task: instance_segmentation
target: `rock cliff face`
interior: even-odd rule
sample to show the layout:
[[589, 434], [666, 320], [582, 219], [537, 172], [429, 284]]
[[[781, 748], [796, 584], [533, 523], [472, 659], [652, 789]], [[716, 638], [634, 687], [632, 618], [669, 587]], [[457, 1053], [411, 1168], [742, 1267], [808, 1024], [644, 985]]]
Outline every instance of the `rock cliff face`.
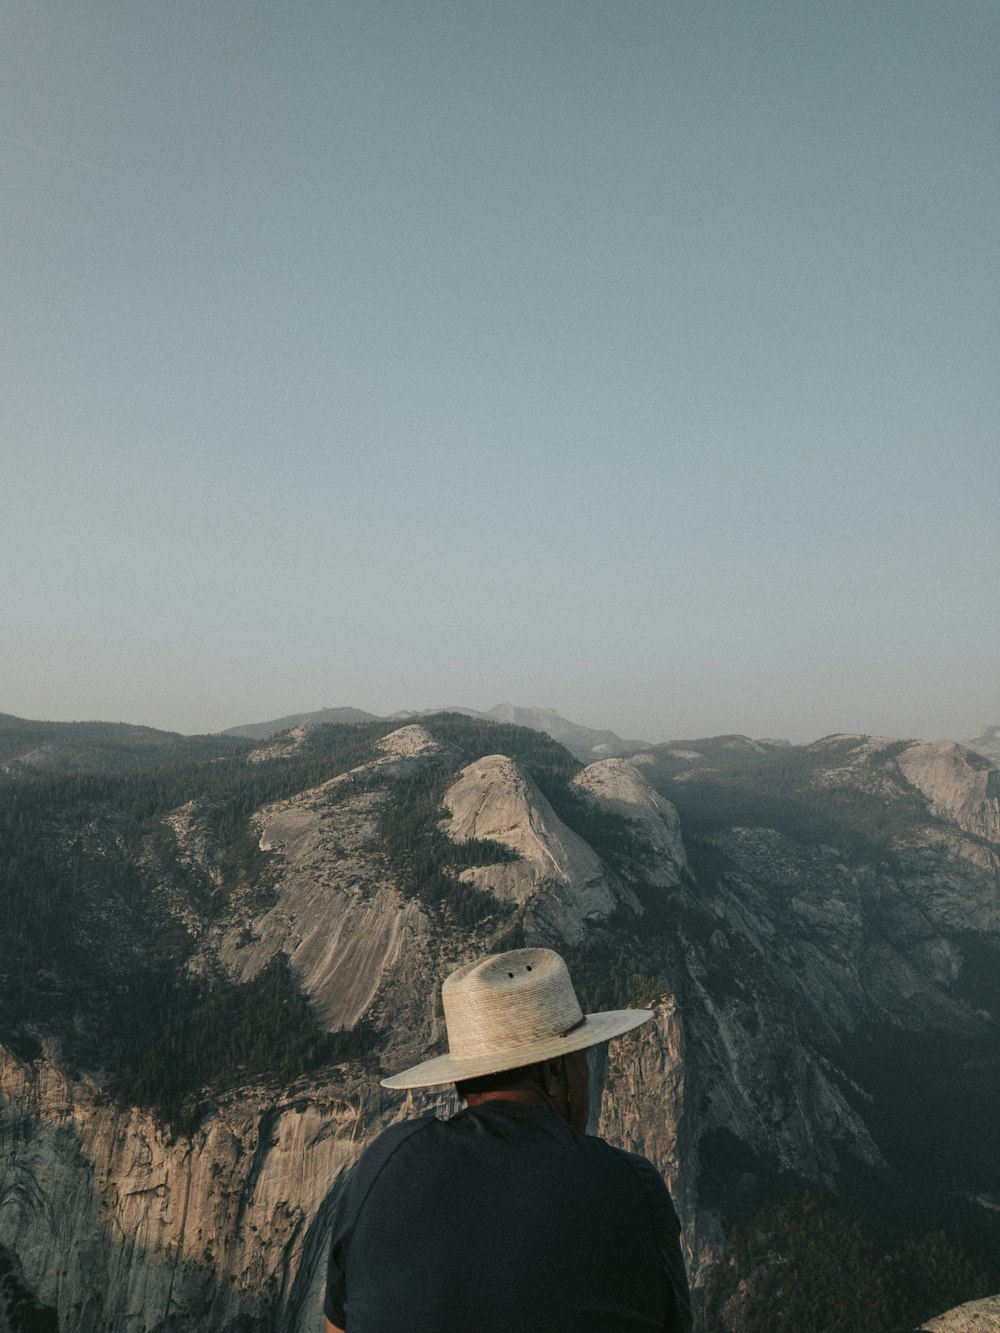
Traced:
[[189, 1138], [172, 1139], [149, 1113], [113, 1107], [90, 1085], [65, 1079], [47, 1058], [31, 1069], [6, 1056], [0, 1063], [4, 1115], [0, 1125], [0, 1223], [6, 1244], [16, 1253], [20, 1276], [40, 1303], [55, 1310], [62, 1333], [120, 1330], [135, 1333], [166, 1329], [243, 1331], [288, 1328], [320, 1333], [319, 1296], [323, 1276], [322, 1209], [331, 1185], [382, 1123], [378, 1108], [343, 1087], [311, 1087], [306, 1094], [276, 1103], [251, 1091], [217, 1108], [204, 1127]]
[[280, 950], [288, 955], [300, 986], [311, 1001], [323, 1026], [330, 1030], [353, 1027], [371, 1003], [386, 971], [396, 965], [405, 939], [415, 940], [426, 935], [426, 923], [416, 901], [404, 901], [379, 859], [375, 845], [375, 817], [386, 793], [369, 791], [350, 774], [345, 781], [360, 790], [345, 795], [339, 779], [259, 812], [260, 846], [279, 855], [281, 863], [275, 905], [251, 920], [233, 923], [218, 941], [207, 941], [225, 968], [240, 981], [254, 978]]
[[633, 855], [647, 881], [661, 888], [673, 887], [680, 883], [681, 875], [688, 867], [679, 818], [674, 807], [647, 782], [638, 763], [617, 757], [589, 764], [573, 779], [574, 785], [591, 796], [603, 808], [628, 820], [636, 843]]
[[1000, 774], [977, 756], [951, 742], [918, 742], [905, 749], [897, 760], [901, 772], [926, 798], [933, 814], [957, 824], [960, 829], [995, 844], [1000, 842]]
[[[835, 1188], [848, 1161], [883, 1173], [898, 1170], [895, 1128], [912, 1119], [877, 1066], [898, 1038], [954, 1052], [954, 1078], [968, 1067], [971, 1089], [995, 1078], [1000, 891], [991, 774], [959, 748], [840, 736], [801, 750], [694, 742], [631, 759], [604, 759], [578, 771], [552, 750], [532, 770], [533, 753], [477, 753], [459, 727], [426, 720], [376, 738], [366, 759], [271, 800], [284, 764], [314, 774], [308, 729], [287, 753], [258, 750], [239, 775], [271, 793], [246, 818], [270, 864], [269, 899], [228, 883], [208, 797], [194, 797], [158, 815], [156, 846], [205, 877], [220, 904], [210, 913], [154, 881], [149, 902], [168, 905], [170, 931], [185, 931], [184, 973], [248, 987], [283, 956], [319, 1027], [333, 1033], [369, 1025], [376, 1051], [368, 1058], [312, 1070], [282, 1087], [246, 1076], [216, 1090], [197, 1127], [174, 1133], [151, 1109], [124, 1105], [109, 1094], [101, 1068], [70, 1072], [65, 1039], [41, 1017], [31, 1029], [45, 1049], [0, 1048], [0, 1259], [39, 1304], [57, 1311], [61, 1333], [318, 1332], [329, 1213], [345, 1173], [367, 1143], [397, 1116], [454, 1106], [448, 1091], [402, 1100], [378, 1089], [378, 1076], [443, 1048], [437, 982], [454, 966], [491, 949], [530, 939], [566, 951], [585, 1002], [650, 1005], [657, 1018], [595, 1056], [595, 1120], [600, 1134], [649, 1157], [666, 1177], [678, 1210], [693, 1282], [707, 1289], [727, 1252], [733, 1201], [769, 1171]], [[383, 833], [391, 817], [411, 820], [414, 856], [427, 839], [447, 837], [454, 851], [483, 840], [506, 848], [510, 858], [448, 871], [484, 908], [459, 926], [454, 904], [422, 895], [388, 852]], [[841, 839], [845, 824], [815, 830], [809, 810], [856, 810], [880, 810], [879, 841]], [[738, 1333], [747, 1305], [730, 1298], [711, 1312], [706, 1333]], [[766, 791], [755, 766], [751, 805], [743, 771], [722, 766], [725, 753], [743, 763], [780, 765]], [[966, 1167], [955, 1125], [935, 1124], [957, 1178]], [[961, 1106], [964, 1084], [956, 1086], [953, 1121], [976, 1128], [974, 1096]], [[975, 1188], [985, 1207], [1000, 1202], [1000, 1185], [985, 1174]], [[156, 880], [158, 862], [147, 843], [138, 867]], [[59, 814], [60, 856], [77, 833]], [[420, 792], [438, 793], [419, 823]], [[776, 802], [794, 778], [794, 804]]]
[[605, 867], [587, 843], [563, 824], [528, 774], [506, 755], [488, 755], [462, 770], [457, 782], [448, 789], [444, 801], [450, 817], [442, 824], [449, 837], [460, 843], [475, 838], [496, 841], [515, 853], [516, 860], [462, 871], [462, 880], [526, 908], [525, 926], [532, 938], [553, 933], [564, 942], [575, 943], [583, 937], [587, 924], [606, 919], [624, 894], [614, 888]]
[[209, 936], [205, 946], [235, 978], [246, 981], [259, 974], [279, 951], [285, 953], [322, 1026], [329, 1030], [351, 1029], [366, 1011], [405, 951], [411, 966], [428, 935], [428, 922], [417, 901], [404, 899], [384, 863], [377, 841], [377, 818], [390, 793], [375, 781], [400, 779], [441, 755], [441, 746], [420, 726], [410, 725], [394, 731], [375, 744], [379, 757], [287, 800], [262, 808], [254, 817], [261, 849], [275, 854], [280, 862], [275, 905], [255, 917], [236, 920], [220, 937]]

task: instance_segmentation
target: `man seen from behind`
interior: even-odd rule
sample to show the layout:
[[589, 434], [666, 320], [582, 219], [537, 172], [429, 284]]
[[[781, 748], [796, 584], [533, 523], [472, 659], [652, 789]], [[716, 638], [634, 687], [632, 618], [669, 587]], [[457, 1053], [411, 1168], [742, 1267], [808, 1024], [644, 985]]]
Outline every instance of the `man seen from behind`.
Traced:
[[449, 1052], [382, 1081], [389, 1088], [419, 1088], [454, 1082], [467, 1107], [446, 1122], [429, 1115], [392, 1126], [361, 1156], [335, 1206], [325, 1305], [328, 1333], [688, 1333], [693, 1322], [676, 1215], [664, 1181], [648, 1160], [585, 1134], [591, 1100], [586, 1051], [654, 1017], [645, 1009], [583, 1015], [563, 959], [547, 949], [521, 949], [491, 956], [453, 971], [442, 987]]

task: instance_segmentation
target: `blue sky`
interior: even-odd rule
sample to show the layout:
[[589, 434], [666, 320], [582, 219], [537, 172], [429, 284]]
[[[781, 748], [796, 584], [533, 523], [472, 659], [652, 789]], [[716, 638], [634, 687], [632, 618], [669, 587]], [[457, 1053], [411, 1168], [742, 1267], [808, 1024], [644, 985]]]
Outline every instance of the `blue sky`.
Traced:
[[192, 732], [339, 703], [376, 711], [511, 699], [650, 740], [733, 731], [807, 739], [835, 730], [960, 737], [1000, 718], [998, 356], [1000, 12], [992, 2], [700, 0], [678, 3], [505, 2], [45, 3], [8, 2], [0, 70], [3, 451], [0, 709], [35, 718], [118, 718]]

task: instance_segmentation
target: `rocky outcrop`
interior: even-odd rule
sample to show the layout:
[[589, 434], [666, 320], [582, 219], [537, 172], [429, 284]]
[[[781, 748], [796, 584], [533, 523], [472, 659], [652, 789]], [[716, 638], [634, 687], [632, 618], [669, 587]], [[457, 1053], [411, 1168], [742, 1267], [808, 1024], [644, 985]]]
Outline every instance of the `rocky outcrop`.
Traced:
[[[718, 930], [710, 951], [687, 941], [689, 979], [684, 1012], [689, 1044], [696, 1053], [688, 1081], [695, 1084], [700, 1111], [699, 1134], [724, 1129], [758, 1153], [775, 1157], [783, 1167], [804, 1177], [833, 1183], [838, 1169], [838, 1151], [844, 1150], [860, 1160], [878, 1166], [883, 1159], [862, 1118], [846, 1100], [837, 1069], [826, 1060], [801, 1029], [829, 1022], [828, 1014], [816, 1011], [825, 1003], [822, 993], [805, 1009], [798, 1009], [799, 997], [809, 991], [809, 976], [802, 976], [792, 993], [775, 994], [759, 971], [745, 942], [738, 909]], [[745, 968], [745, 981], [720, 993], [712, 983], [719, 956], [728, 954], [736, 966]]]
[[901, 870], [905, 882], [872, 867], [848, 866], [833, 847], [804, 847], [774, 830], [736, 828], [712, 837], [713, 844], [727, 856], [732, 868], [723, 881], [718, 908], [731, 922], [739, 941], [753, 950], [760, 971], [779, 977], [800, 1016], [809, 1015], [818, 1040], [827, 1041], [876, 1017], [912, 1031], [930, 1027], [970, 1036], [981, 1030], [981, 1021], [970, 1007], [949, 994], [962, 965], [960, 949], [947, 943], [944, 933], [961, 921], [972, 925], [981, 906], [995, 920], [991, 875], [969, 867], [961, 876], [940, 863], [915, 856]]
[[[422, 726], [411, 724], [395, 730], [374, 743], [374, 747], [384, 759], [400, 759], [440, 755], [443, 749]], [[270, 737], [250, 751], [247, 756], [249, 762], [256, 763], [288, 758], [300, 753], [307, 747], [310, 734], [317, 724], [308, 722], [302, 722]], [[360, 768], [370, 771], [381, 766], [380, 761], [376, 760]]]
[[533, 780], [511, 757], [491, 754], [465, 767], [445, 795], [444, 804], [450, 815], [442, 824], [444, 831], [457, 842], [480, 839], [496, 841], [516, 853], [516, 860], [463, 870], [462, 880], [526, 908], [525, 922], [529, 932], [550, 933], [570, 944], [582, 938], [587, 924], [609, 917], [619, 900], [605, 867], [589, 845], [560, 820]]
[[425, 728], [417, 724], [409, 724], [390, 733], [376, 743], [376, 749], [388, 759], [422, 758], [440, 756], [443, 752], [443, 746], [435, 740]]
[[882, 803], [890, 803], [896, 798], [900, 771], [888, 756], [900, 746], [893, 737], [843, 733], [836, 733], [816, 741], [803, 749], [814, 764], [809, 782], [822, 792], [840, 788]]
[[1000, 843], [1000, 771], [991, 767], [977, 755], [952, 742], [918, 742], [908, 747], [898, 756], [897, 763], [904, 776], [927, 800], [933, 815], [955, 822], [961, 830], [994, 843]]
[[636, 762], [617, 757], [590, 764], [574, 777], [574, 785], [592, 797], [600, 807], [628, 820], [635, 840], [634, 859], [637, 871], [645, 881], [659, 887], [672, 887], [680, 882], [682, 872], [688, 868], [678, 814], [674, 806], [651, 787]]
[[980, 1300], [968, 1302], [922, 1324], [918, 1333], [995, 1333], [1000, 1327], [1000, 1295]]
[[257, 763], [286, 758], [301, 752], [307, 737], [309, 728], [303, 724], [279, 733], [272, 739], [250, 751], [246, 758], [252, 763]]

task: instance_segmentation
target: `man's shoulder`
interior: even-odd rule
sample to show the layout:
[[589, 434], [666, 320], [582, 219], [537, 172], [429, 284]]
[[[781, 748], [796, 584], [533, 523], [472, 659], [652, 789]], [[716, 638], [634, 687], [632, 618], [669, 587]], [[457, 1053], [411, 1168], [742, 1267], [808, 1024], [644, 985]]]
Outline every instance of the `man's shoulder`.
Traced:
[[421, 1116], [400, 1120], [386, 1128], [373, 1142], [372, 1146], [383, 1143], [395, 1144], [430, 1126], [442, 1123], [439, 1118], [432, 1113], [428, 1113]]
[[670, 1193], [661, 1173], [645, 1156], [605, 1143], [606, 1149], [618, 1158], [623, 1172], [627, 1172], [636, 1183], [646, 1200], [656, 1225], [666, 1227], [670, 1232], [679, 1231], [679, 1223]]
[[436, 1122], [434, 1115], [427, 1115], [410, 1120], [402, 1121], [390, 1126], [368, 1145], [349, 1169], [344, 1173], [337, 1207], [339, 1215], [352, 1216], [360, 1209], [376, 1181], [395, 1154], [416, 1136]]
[[359, 1161], [358, 1165], [366, 1164], [370, 1165], [381, 1164], [388, 1160], [396, 1151], [413, 1138], [441, 1123], [433, 1114], [428, 1114], [416, 1118], [400, 1121], [388, 1127], [366, 1148]]
[[642, 1155], [607, 1143], [601, 1139], [607, 1149], [617, 1157], [625, 1168], [638, 1178], [645, 1188], [652, 1188], [657, 1191], [666, 1189], [663, 1179], [658, 1170], [649, 1159]]
[[614, 1160], [620, 1169], [632, 1172], [657, 1174], [655, 1168], [649, 1160], [643, 1156], [615, 1145], [597, 1134], [588, 1134], [582, 1137], [584, 1142], [607, 1160]]

